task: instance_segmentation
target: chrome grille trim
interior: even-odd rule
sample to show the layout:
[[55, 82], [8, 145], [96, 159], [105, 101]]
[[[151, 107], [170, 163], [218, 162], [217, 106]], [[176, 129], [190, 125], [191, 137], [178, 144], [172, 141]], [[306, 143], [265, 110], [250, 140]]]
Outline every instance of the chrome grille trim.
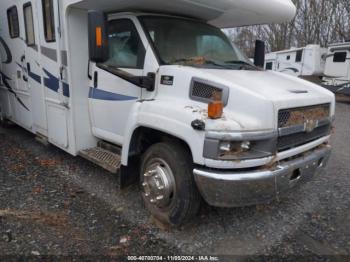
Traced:
[[[300, 124], [302, 125], [297, 125], [283, 128], [279, 128], [278, 132], [280, 137], [290, 135], [292, 134], [305, 132], [307, 131], [307, 127], [306, 124]], [[327, 119], [323, 119], [316, 122], [315, 128], [321, 127], [322, 126], [329, 125], [332, 123], [332, 119], [330, 118], [325, 118]]]

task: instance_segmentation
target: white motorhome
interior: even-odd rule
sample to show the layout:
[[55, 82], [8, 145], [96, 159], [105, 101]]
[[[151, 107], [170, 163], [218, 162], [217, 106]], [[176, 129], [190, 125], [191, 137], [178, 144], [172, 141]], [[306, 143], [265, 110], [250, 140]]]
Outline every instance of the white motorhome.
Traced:
[[276, 71], [303, 78], [308, 79], [315, 79], [319, 81], [322, 77], [324, 73], [327, 52], [327, 48], [323, 48], [318, 45], [307, 45], [306, 47], [300, 48], [294, 48], [266, 54], [265, 59], [265, 70], [271, 70]]
[[[252, 64], [240, 50], [230, 42], [220, 29], [237, 26], [287, 21], [295, 15], [295, 7], [290, 0], [176, 0], [171, 1], [157, 0], [60, 0], [2, 0], [0, 4], [1, 46], [1, 79], [0, 95], [1, 117], [17, 124], [74, 156], [82, 156], [114, 173], [119, 173], [121, 187], [139, 179], [145, 205], [157, 219], [172, 225], [179, 225], [196, 216], [202, 198], [210, 205], [222, 207], [246, 206], [269, 201], [311, 179], [327, 163], [331, 150], [329, 142], [335, 109], [334, 95], [320, 87], [297, 78], [275, 72], [268, 72]], [[263, 53], [257, 52], [256, 65], [263, 67]]]
[[325, 70], [325, 76], [324, 80], [326, 86], [331, 86], [338, 90], [346, 88], [350, 90], [350, 42], [346, 42], [340, 43], [333, 44], [329, 46], [327, 56]]

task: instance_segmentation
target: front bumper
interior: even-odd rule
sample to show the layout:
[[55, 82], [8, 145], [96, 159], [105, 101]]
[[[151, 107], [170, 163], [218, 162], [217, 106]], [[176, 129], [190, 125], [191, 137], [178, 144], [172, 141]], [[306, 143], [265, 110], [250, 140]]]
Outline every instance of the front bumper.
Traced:
[[220, 207], [237, 207], [246, 206], [269, 202], [275, 199], [280, 195], [303, 183], [310, 181], [321, 168], [325, 167], [329, 159], [332, 147], [323, 145], [312, 151], [306, 153], [297, 158], [290, 160], [281, 162], [276, 166], [272, 168], [267, 168], [256, 171], [228, 172], [209, 169], [195, 169], [194, 174], [197, 186], [203, 197], [209, 205]]

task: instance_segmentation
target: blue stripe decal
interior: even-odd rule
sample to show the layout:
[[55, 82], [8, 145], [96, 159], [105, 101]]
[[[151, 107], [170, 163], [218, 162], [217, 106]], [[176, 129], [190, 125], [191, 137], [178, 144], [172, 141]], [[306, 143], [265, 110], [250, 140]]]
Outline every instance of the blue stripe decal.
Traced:
[[44, 85], [51, 90], [55, 92], [58, 92], [59, 88], [59, 82], [58, 78], [57, 78], [46, 70], [47, 69], [43, 69], [44, 73], [49, 77], [47, 79], [45, 76], [44, 81]]
[[[0, 49], [1, 47], [2, 46], [5, 52], [4, 52], [6, 56], [4, 57], [7, 59], [0, 61], [5, 64], [10, 64], [12, 61], [12, 56], [11, 51], [9, 47], [5, 41], [1, 36], [0, 39], [0, 46], [1, 44]], [[2, 58], [4, 59], [3, 56]]]
[[16, 62], [16, 63], [20, 68], [26, 72], [27, 72], [27, 69], [22, 67], [22, 65], [20, 63]]
[[[45, 69], [43, 69], [44, 73], [49, 77], [47, 79], [45, 76], [44, 81], [44, 85], [51, 90], [55, 92], [58, 92], [59, 88], [59, 79], [53, 75]], [[70, 97], [70, 93], [69, 86], [67, 83], [63, 83], [63, 95], [67, 97]]]
[[139, 99], [137, 97], [133, 97], [120, 94], [118, 94], [110, 92], [95, 88], [90, 87], [89, 98], [92, 99], [100, 100], [113, 101], [130, 101]]
[[31, 72], [28, 72], [29, 77], [30, 77], [35, 81], [40, 84], [41, 84], [41, 76], [37, 75], [30, 71]]
[[41, 84], [41, 76], [34, 73], [30, 71], [28, 72], [27, 68], [23, 67], [22, 65], [17, 62], [16, 63], [22, 70], [28, 74], [28, 76], [38, 83]]
[[63, 95], [67, 97], [70, 97], [70, 93], [69, 86], [67, 83], [63, 83]]
[[[46, 76], [44, 79], [44, 86], [57, 93], [58, 93], [59, 87], [59, 79], [43, 68], [44, 73], [49, 77], [47, 78]], [[23, 67], [20, 63], [16, 62], [17, 65], [26, 73], [28, 73], [28, 76], [32, 78], [35, 81], [40, 84], [42, 83], [41, 76], [36, 74], [32, 72], [28, 72], [27, 68]], [[70, 97], [70, 93], [69, 84], [65, 83], [63, 83], [63, 95], [67, 97]]]

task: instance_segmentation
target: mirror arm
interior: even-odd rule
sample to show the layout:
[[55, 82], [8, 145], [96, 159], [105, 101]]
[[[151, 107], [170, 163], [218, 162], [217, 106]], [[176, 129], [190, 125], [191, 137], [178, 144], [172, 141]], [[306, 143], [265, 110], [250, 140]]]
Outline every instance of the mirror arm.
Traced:
[[146, 77], [142, 77], [142, 88], [145, 88], [147, 91], [152, 92], [155, 90], [155, 81], [156, 77], [155, 73], [148, 73]]

